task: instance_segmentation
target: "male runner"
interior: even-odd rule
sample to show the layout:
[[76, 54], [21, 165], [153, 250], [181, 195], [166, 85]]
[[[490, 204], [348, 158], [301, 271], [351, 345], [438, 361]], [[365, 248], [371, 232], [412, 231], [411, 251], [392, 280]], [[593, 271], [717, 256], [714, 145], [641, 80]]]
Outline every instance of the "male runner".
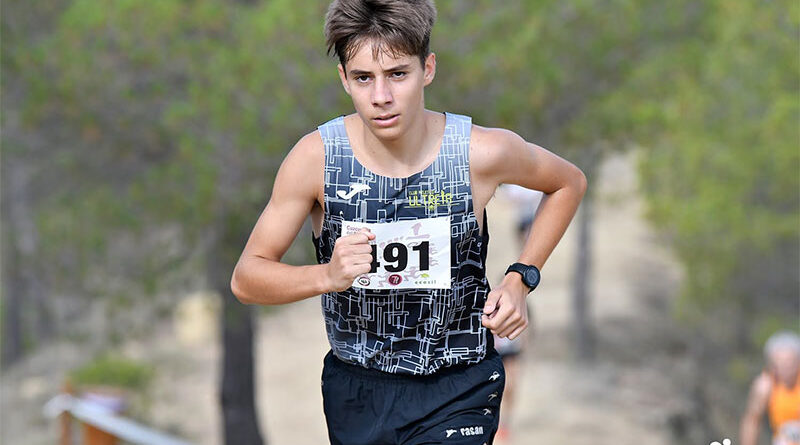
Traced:
[[766, 412], [773, 435], [773, 445], [800, 445], [800, 336], [790, 331], [783, 331], [772, 335], [767, 341], [764, 348], [766, 367], [752, 383], [746, 411], [741, 421], [740, 440], [742, 445], [757, 445], [761, 419]]
[[[434, 80], [436, 60], [428, 45], [436, 13], [432, 0], [335, 0], [330, 6], [324, 26], [328, 47], [339, 59], [338, 72], [345, 91], [352, 99], [356, 113], [330, 120], [299, 140], [280, 167], [269, 202], [257, 222], [233, 273], [231, 289], [240, 301], [249, 304], [284, 304], [319, 295], [331, 350], [324, 359], [321, 388], [330, 442], [334, 444], [491, 444], [497, 427], [504, 371], [489, 334], [515, 339], [527, 326], [526, 297], [539, 281], [539, 271], [563, 235], [586, 189], [586, 178], [576, 166], [507, 130], [474, 126], [468, 116], [425, 110], [424, 89]], [[488, 234], [484, 208], [500, 183], [513, 183], [546, 193], [524, 251], [497, 288], [490, 291], [484, 272]], [[310, 213], [318, 264], [303, 266], [284, 265], [280, 260]]]

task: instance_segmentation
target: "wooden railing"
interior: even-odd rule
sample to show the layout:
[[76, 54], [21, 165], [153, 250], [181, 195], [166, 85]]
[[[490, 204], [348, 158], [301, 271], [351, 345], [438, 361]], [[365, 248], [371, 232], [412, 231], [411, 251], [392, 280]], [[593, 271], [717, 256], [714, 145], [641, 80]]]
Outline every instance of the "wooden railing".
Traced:
[[74, 445], [73, 438], [73, 427], [76, 421], [83, 427], [83, 445], [118, 445], [120, 441], [125, 443], [147, 445], [193, 445], [192, 443], [154, 430], [116, 413], [112, 410], [94, 401], [78, 397], [72, 394], [65, 392], [54, 397], [45, 404], [44, 413], [47, 417], [60, 419], [60, 434], [59, 445]]

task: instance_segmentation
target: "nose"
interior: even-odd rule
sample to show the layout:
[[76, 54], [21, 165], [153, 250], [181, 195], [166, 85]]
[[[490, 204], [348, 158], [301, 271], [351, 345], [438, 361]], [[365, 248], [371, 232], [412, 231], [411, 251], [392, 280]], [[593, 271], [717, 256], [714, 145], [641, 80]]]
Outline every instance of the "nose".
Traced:
[[381, 76], [377, 76], [375, 80], [371, 98], [373, 106], [383, 106], [391, 103], [393, 99], [390, 86], [388, 79]]

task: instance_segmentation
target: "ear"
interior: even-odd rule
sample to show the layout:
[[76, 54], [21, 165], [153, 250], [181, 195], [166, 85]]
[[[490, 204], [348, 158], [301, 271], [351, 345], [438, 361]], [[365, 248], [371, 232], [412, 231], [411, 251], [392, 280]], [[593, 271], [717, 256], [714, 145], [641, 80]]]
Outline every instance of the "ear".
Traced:
[[337, 66], [338, 73], [343, 87], [348, 95], [350, 95], [350, 90], [346, 75], [343, 67], [340, 63]]
[[429, 85], [433, 80], [435, 76], [436, 68], [436, 60], [435, 55], [432, 51], [425, 59], [424, 68], [424, 86]]

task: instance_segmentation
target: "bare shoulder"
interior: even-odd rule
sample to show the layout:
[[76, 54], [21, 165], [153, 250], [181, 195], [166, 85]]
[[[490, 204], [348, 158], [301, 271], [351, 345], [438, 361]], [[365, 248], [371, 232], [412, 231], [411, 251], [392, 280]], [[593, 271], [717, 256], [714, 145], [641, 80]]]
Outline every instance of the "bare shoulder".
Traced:
[[527, 143], [524, 139], [514, 132], [510, 130], [499, 128], [484, 127], [473, 124], [470, 143], [470, 154], [471, 166], [477, 175], [484, 176], [490, 176], [503, 166], [503, 161], [509, 156], [520, 150], [524, 150]]
[[289, 152], [281, 164], [275, 183], [275, 191], [294, 190], [304, 195], [317, 197], [322, 189], [324, 164], [324, 145], [319, 131], [316, 130], [302, 137]]
[[764, 410], [766, 409], [772, 388], [772, 380], [766, 372], [762, 372], [759, 376], [755, 378], [751, 385], [746, 408], [746, 414], [752, 418], [756, 418], [763, 414]]
[[751, 392], [755, 397], [762, 398], [768, 398], [772, 388], [772, 380], [770, 376], [766, 372], [762, 372], [753, 382], [751, 388]]
[[477, 125], [472, 125], [470, 154], [480, 165], [489, 164], [501, 158], [506, 151], [516, 145], [523, 146], [527, 143], [523, 138], [511, 130], [500, 128], [484, 127]]
[[529, 189], [550, 193], [567, 186], [585, 190], [586, 186], [586, 179], [582, 172], [573, 164], [541, 146], [527, 141], [513, 131], [499, 128], [485, 128], [473, 124], [473, 134], [471, 138], [470, 158], [470, 166], [477, 180], [491, 186], [502, 184], [516, 184]]
[[[291, 150], [287, 156], [287, 160], [291, 157], [293, 161], [324, 161], [324, 146], [319, 130], [315, 130], [300, 138], [300, 139]], [[308, 164], [307, 167], [312, 167], [312, 164]], [[323, 166], [321, 162], [319, 166]]]

